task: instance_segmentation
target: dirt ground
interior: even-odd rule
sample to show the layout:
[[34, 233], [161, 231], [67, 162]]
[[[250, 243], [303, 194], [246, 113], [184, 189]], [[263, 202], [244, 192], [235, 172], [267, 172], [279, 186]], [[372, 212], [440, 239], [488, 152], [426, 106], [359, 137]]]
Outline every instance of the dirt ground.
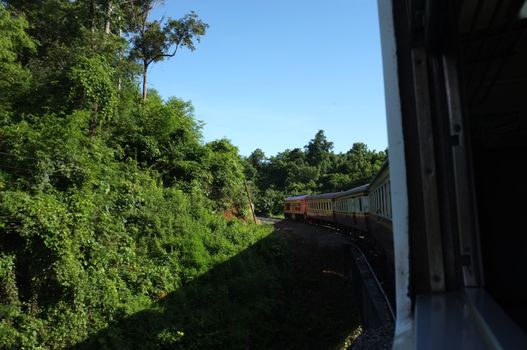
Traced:
[[264, 219], [263, 223], [274, 224], [276, 232], [284, 237], [291, 247], [295, 257], [295, 275], [291, 280], [292, 285], [286, 296], [288, 305], [287, 310], [295, 310], [294, 314], [287, 316], [288, 327], [284, 329], [284, 348], [289, 348], [290, 344], [295, 344], [294, 348], [311, 349], [347, 349], [351, 344], [362, 332], [357, 302], [353, 299], [351, 274], [353, 261], [348, 238], [335, 234], [332, 230], [288, 220], [274, 220]]

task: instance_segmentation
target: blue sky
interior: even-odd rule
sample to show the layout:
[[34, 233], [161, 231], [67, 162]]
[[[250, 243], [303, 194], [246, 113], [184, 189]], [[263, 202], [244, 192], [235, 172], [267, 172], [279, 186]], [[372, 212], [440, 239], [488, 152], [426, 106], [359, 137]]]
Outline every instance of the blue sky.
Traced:
[[192, 101], [197, 119], [205, 123], [203, 132], [205, 141], [226, 137], [238, 147], [242, 155], [249, 155], [255, 148], [260, 148], [269, 156], [285, 150], [305, 146], [319, 129], [323, 129], [330, 141], [334, 142], [335, 152], [345, 152], [356, 142], [365, 142], [371, 149], [384, 150], [387, 145], [382, 69], [376, 0], [272, 0], [262, 1], [222, 0], [168, 0], [154, 11], [153, 17], [163, 16], [178, 18], [193, 9], [210, 27], [195, 52], [181, 51], [169, 60], [152, 65], [149, 74], [148, 87], [157, 89], [164, 98], [173, 96]]

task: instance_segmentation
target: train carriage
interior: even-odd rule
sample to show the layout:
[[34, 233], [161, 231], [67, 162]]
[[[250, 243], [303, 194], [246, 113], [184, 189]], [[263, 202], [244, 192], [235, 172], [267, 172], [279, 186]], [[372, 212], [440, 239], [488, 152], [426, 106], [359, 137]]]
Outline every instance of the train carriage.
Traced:
[[325, 194], [311, 195], [306, 198], [307, 208], [306, 206], [307, 218], [310, 221], [320, 221], [332, 223], [334, 222], [334, 214], [333, 210], [334, 200], [340, 193], [327, 193]]
[[335, 199], [334, 204], [334, 210], [335, 222], [340, 226], [352, 229], [354, 231], [359, 231], [364, 233], [368, 231], [367, 223], [367, 219], [369, 208], [368, 189], [369, 185], [367, 184], [340, 193]]
[[306, 201], [307, 195], [296, 195], [298, 196], [293, 196], [285, 198], [284, 203], [284, 215], [286, 218], [299, 219], [306, 219]]
[[375, 240], [381, 251], [385, 254], [388, 261], [393, 261], [393, 246], [392, 223], [392, 214], [390, 189], [389, 168], [388, 162], [385, 162], [375, 177], [370, 184], [368, 193], [369, 201], [368, 230], [371, 237]]

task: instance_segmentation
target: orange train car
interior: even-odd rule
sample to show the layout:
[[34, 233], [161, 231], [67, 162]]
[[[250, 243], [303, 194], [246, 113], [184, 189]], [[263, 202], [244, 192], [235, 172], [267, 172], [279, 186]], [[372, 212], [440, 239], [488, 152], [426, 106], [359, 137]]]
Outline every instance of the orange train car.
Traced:
[[284, 215], [286, 218], [299, 219], [306, 220], [306, 199], [309, 195], [296, 195], [298, 196], [293, 196], [285, 198], [284, 203]]

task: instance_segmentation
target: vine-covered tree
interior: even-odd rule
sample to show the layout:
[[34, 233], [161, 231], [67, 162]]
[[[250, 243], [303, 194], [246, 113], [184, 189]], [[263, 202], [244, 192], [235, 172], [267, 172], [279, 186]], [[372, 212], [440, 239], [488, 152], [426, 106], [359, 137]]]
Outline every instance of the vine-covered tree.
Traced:
[[20, 63], [20, 54], [25, 51], [35, 52], [36, 46], [34, 41], [26, 32], [28, 24], [24, 17], [18, 17], [13, 15], [0, 4], [0, 103], [0, 113], [5, 112], [10, 108], [10, 102], [14, 101], [16, 97], [21, 95], [29, 89], [32, 76], [30, 71]]

